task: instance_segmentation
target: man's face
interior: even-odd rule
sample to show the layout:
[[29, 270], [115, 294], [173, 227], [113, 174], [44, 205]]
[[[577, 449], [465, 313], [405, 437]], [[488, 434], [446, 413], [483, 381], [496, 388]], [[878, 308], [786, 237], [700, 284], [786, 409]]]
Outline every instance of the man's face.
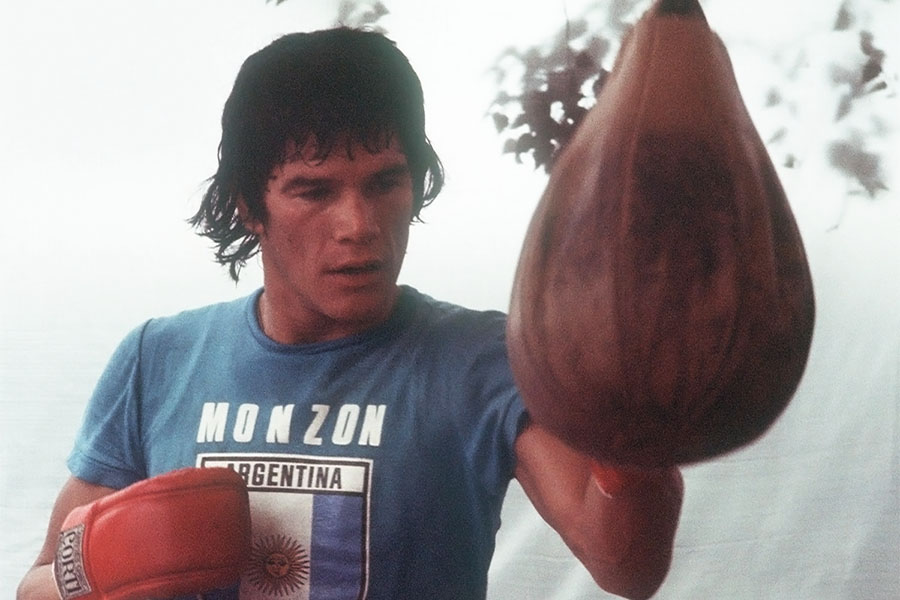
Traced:
[[379, 152], [371, 153], [361, 145], [354, 143], [348, 156], [343, 143], [337, 143], [325, 161], [313, 160], [315, 146], [309, 145], [301, 152], [273, 170], [263, 198], [267, 215], [266, 223], [250, 221], [246, 224], [259, 235], [264, 271], [265, 290], [261, 304], [263, 326], [276, 322], [276, 330], [265, 332], [278, 341], [295, 343], [333, 339], [359, 332], [380, 323], [389, 316], [398, 294], [396, 283], [406, 249], [413, 208], [412, 182], [406, 157], [395, 142]]

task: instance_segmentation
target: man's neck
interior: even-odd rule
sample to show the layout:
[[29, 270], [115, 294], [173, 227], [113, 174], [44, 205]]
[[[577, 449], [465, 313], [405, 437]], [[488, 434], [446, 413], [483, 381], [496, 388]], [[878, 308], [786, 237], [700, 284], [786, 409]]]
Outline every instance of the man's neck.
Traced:
[[290, 302], [280, 302], [266, 288], [258, 298], [255, 311], [258, 325], [264, 334], [275, 342], [287, 345], [309, 344], [339, 339], [364, 332], [384, 322], [390, 317], [400, 295], [401, 287], [397, 286], [389, 308], [382, 313], [368, 316], [359, 320], [336, 319], [320, 312], [306, 310], [302, 307], [294, 308]]

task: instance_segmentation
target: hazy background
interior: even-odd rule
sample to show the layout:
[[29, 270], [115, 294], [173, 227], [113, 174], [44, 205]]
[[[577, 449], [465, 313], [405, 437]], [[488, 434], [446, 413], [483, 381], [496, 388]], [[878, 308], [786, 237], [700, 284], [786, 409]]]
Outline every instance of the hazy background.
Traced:
[[[54, 496], [67, 474], [64, 465], [84, 404], [109, 355], [124, 333], [148, 317], [250, 293], [261, 281], [258, 265], [252, 264], [237, 287], [212, 260], [205, 241], [193, 235], [183, 221], [194, 212], [203, 180], [214, 171], [221, 108], [243, 58], [282, 33], [328, 26], [336, 13], [336, 1], [291, 0], [278, 7], [259, 0], [46, 0], [35, 2], [4, 0], [0, 7], [0, 214], [4, 220], [0, 269], [0, 549], [0, 597], [12, 597], [17, 581], [37, 554]], [[847, 50], [825, 36], [839, 2], [709, 1], [703, 4], [709, 20], [729, 47], [747, 104], [766, 138], [786, 116], [766, 106], [766, 91], [802, 43], [811, 50], [785, 85], [799, 101], [788, 140], [770, 148], [776, 159], [789, 148], [804, 160], [781, 173], [804, 235], [816, 286], [819, 315], [807, 374], [786, 414], [762, 441], [740, 452], [685, 470], [687, 492], [672, 571], [658, 598], [886, 599], [900, 597], [900, 247], [900, 196], [892, 190], [871, 198], [829, 167], [822, 147], [836, 134], [834, 93], [826, 55]], [[386, 1], [392, 13], [383, 23], [420, 73], [426, 93], [429, 133], [449, 173], [444, 193], [422, 214], [428, 223], [414, 225], [402, 281], [434, 296], [478, 308], [505, 308], [522, 234], [546, 179], [500, 153], [502, 144], [486, 114], [496, 91], [487, 71], [504, 47], [536, 44], [548, 37], [587, 2], [500, 0], [446, 2]], [[513, 485], [507, 503], [488, 595], [493, 599], [606, 599]], [[892, 111], [878, 122], [896, 133], [871, 142], [885, 158], [885, 182], [895, 190], [898, 180], [896, 78]], [[892, 61], [898, 58], [896, 3], [876, 2], [871, 27]]]

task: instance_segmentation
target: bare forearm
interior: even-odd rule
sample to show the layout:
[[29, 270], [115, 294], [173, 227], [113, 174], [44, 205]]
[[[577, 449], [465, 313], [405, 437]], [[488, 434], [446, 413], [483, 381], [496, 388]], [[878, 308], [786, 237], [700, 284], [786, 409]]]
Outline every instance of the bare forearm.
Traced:
[[677, 468], [627, 473], [621, 489], [613, 490], [611, 496], [603, 492], [593, 479], [585, 488], [581, 532], [572, 532], [573, 550], [600, 586], [615, 594], [634, 599], [648, 598], [654, 594], [665, 578], [671, 562], [673, 542], [679, 518], [683, 495], [683, 481]]
[[52, 573], [52, 564], [34, 566], [25, 576], [22, 580], [18, 588], [16, 598], [18, 600], [59, 600], [60, 597], [55, 584]]
[[57, 498], [48, 523], [45, 540], [33, 567], [25, 574], [17, 590], [17, 600], [59, 600], [60, 596], [52, 572], [60, 532], [63, 522], [72, 509], [89, 503], [114, 491], [113, 489], [89, 483], [71, 476], [66, 482]]
[[602, 492], [592, 471], [598, 466], [588, 457], [576, 451], [536, 424], [531, 424], [518, 436], [516, 448], [518, 461], [516, 477], [539, 512], [559, 534], [603, 589], [628, 598], [648, 598], [657, 590], [668, 572], [672, 554], [672, 546], [682, 504], [683, 482], [678, 468], [636, 471], [617, 469], [600, 476], [609, 493]]

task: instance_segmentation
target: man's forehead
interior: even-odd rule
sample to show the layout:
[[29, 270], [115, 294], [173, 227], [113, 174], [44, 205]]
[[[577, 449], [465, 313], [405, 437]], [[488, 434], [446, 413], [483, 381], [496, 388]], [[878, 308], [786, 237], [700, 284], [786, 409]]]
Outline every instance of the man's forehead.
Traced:
[[364, 138], [360, 136], [341, 133], [328, 139], [320, 140], [318, 136], [311, 134], [302, 141], [291, 139], [286, 142], [284, 163], [302, 162], [315, 164], [322, 162], [335, 155], [340, 158], [348, 160], [354, 160], [361, 155], [375, 155], [384, 152], [388, 154], [404, 153], [399, 141], [393, 134], [385, 133]]
[[375, 147], [359, 142], [343, 140], [341, 142], [332, 144], [330, 148], [307, 144], [298, 152], [295, 145], [289, 147], [284, 161], [274, 167], [270, 177], [274, 180], [288, 180], [309, 182], [315, 180], [370, 177], [380, 173], [395, 172], [409, 172], [409, 164], [406, 156], [401, 150], [398, 143], [389, 143], [382, 147]]

